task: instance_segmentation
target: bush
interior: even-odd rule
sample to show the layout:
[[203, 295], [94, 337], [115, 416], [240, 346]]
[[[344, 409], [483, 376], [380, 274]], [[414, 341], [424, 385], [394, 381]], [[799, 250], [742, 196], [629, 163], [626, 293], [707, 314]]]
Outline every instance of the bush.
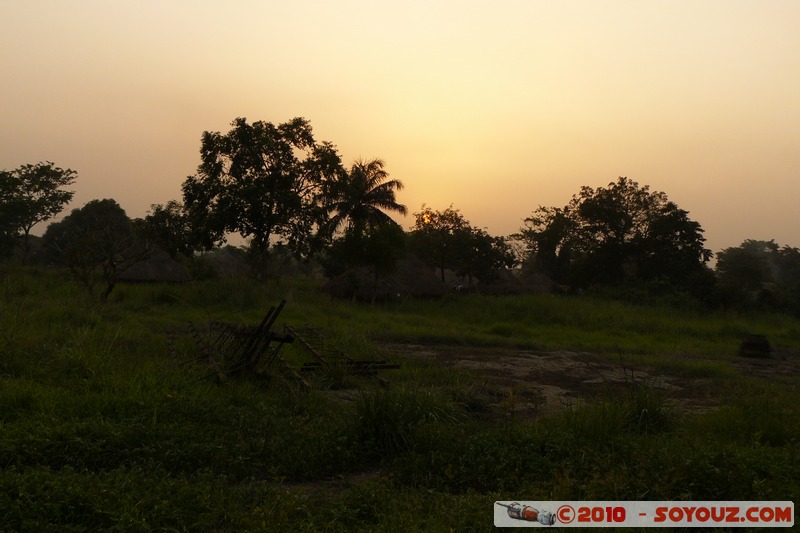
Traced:
[[356, 406], [357, 426], [357, 435], [358, 441], [367, 453], [375, 457], [383, 457], [411, 447], [417, 429], [422, 423], [427, 422], [446, 424], [455, 422], [460, 418], [461, 414], [457, 407], [439, 395], [422, 389], [408, 389], [392, 388], [359, 395]]

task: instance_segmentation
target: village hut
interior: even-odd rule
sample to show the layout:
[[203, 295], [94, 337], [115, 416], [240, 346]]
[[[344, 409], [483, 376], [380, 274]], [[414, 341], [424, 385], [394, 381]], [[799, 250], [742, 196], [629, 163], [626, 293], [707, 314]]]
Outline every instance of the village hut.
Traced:
[[449, 270], [445, 270], [445, 276], [446, 284], [457, 292], [475, 292], [490, 295], [538, 294], [554, 292], [555, 285], [551, 279], [543, 272], [531, 269], [495, 269], [491, 274], [482, 279], [460, 276]]
[[147, 283], [169, 282], [176, 283], [186, 282], [191, 280], [191, 276], [183, 265], [171, 257], [168, 253], [161, 249], [153, 247], [150, 251], [149, 256], [145, 259], [133, 264], [121, 272], [118, 276], [118, 281], [123, 282], [138, 283], [136, 282]]
[[209, 252], [202, 255], [198, 258], [201, 262], [209, 267], [217, 278], [230, 278], [247, 277], [252, 274], [252, 270], [248, 265], [244, 254], [241, 250], [228, 246]]
[[398, 261], [395, 272], [380, 277], [376, 280], [372, 269], [368, 267], [352, 269], [339, 276], [331, 279], [326, 286], [327, 290], [333, 297], [368, 301], [402, 300], [409, 297], [420, 298], [434, 298], [443, 296], [448, 290], [447, 286], [418, 258], [411, 254]]

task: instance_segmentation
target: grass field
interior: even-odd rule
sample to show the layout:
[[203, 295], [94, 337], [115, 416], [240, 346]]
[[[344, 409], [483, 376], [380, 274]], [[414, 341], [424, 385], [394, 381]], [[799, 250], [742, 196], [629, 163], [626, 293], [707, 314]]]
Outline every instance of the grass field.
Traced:
[[[784, 316], [630, 304], [588, 297], [455, 295], [439, 300], [367, 305], [329, 299], [312, 280], [284, 278], [279, 284], [256, 284], [247, 280], [216, 280], [179, 285], [121, 285], [102, 306], [60, 271], [0, 267], [0, 530], [43, 531], [129, 530], [264, 531], [480, 531], [491, 530], [494, 500], [796, 500], [800, 493], [800, 415], [796, 375], [775, 381], [741, 372], [730, 366], [743, 335], [760, 332], [785, 354], [800, 353], [800, 321]], [[645, 382], [631, 381], [626, 390], [529, 421], [487, 417], [495, 407], [474, 393], [476, 374], [393, 354], [386, 346], [395, 343], [535, 350], [583, 350], [682, 375], [708, 378], [718, 407], [702, 413], [685, 413]], [[201, 326], [213, 320], [258, 324], [269, 305], [288, 300], [279, 322], [323, 328], [330, 344], [356, 358], [386, 357], [402, 366], [386, 373], [388, 388], [373, 379], [330, 373], [311, 378], [311, 391], [276, 370], [217, 385], [202, 367], [175, 368], [168, 355], [166, 335], [185, 333], [187, 320]], [[194, 343], [182, 337], [177, 346], [181, 358], [193, 356]], [[282, 354], [297, 365], [304, 355], [292, 344]]]

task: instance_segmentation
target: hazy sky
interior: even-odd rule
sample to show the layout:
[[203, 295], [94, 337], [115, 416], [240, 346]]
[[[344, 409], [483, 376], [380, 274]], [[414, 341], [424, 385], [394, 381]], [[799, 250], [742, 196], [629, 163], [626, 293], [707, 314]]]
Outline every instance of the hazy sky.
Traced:
[[538, 205], [564, 206], [582, 185], [604, 186], [623, 175], [664, 192], [703, 226], [712, 251], [739, 244], [744, 238], [775, 239], [781, 244], [800, 245], [800, 0], [580, 1], [402, 1], [0, 0], [0, 169], [46, 160], [79, 172], [73, 208], [95, 198], [115, 198], [131, 216], [143, 216], [152, 204], [180, 198], [180, 184], [198, 167], [201, 132], [208, 130], [226, 132], [235, 117], [279, 123], [300, 115], [311, 122], [317, 139], [334, 142], [347, 165], [357, 158], [383, 158], [392, 177], [403, 180], [407, 188], [398, 197], [414, 213], [425, 203], [435, 209], [458, 207], [470, 222], [497, 235], [512, 234]]

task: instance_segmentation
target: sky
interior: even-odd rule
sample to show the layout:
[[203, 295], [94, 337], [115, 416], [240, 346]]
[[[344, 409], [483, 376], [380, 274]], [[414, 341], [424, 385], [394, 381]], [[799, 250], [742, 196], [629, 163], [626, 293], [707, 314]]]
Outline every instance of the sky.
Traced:
[[[707, 247], [716, 252], [752, 237], [800, 247], [800, 4], [794, 0], [589, 0], [401, 1], [359, 0], [229, 0], [0, 0], [0, 169], [48, 160], [79, 173], [70, 210], [98, 198], [115, 198], [131, 217], [144, 217], [151, 205], [181, 198], [180, 184], [197, 170], [202, 132], [227, 132], [236, 117], [280, 123], [299, 116], [310, 120], [316, 139], [334, 143], [347, 166], [357, 159], [383, 158], [390, 176], [406, 184], [397, 199], [415, 213], [425, 204], [438, 211], [453, 205], [473, 224], [499, 236], [514, 233], [538, 206], [565, 206], [581, 186], [604, 187], [622, 175], [665, 194], [704, 228]], [[410, 229], [413, 215], [397, 220]]]

